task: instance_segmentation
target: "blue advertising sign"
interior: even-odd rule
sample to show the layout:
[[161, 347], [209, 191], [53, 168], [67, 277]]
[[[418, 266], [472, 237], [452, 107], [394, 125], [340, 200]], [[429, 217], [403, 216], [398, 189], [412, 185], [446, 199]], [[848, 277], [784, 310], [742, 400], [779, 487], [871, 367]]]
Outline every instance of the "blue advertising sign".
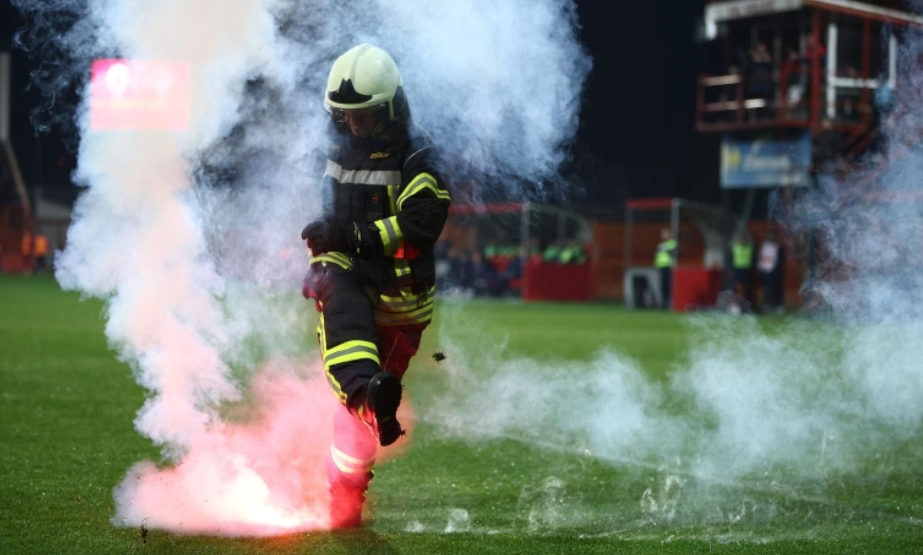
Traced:
[[721, 159], [721, 184], [723, 188], [740, 188], [794, 186], [802, 186], [808, 184], [808, 174], [811, 163], [811, 155], [812, 145], [810, 133], [806, 132], [798, 138], [786, 140], [759, 139], [753, 140], [738, 140], [726, 135], [722, 136]]

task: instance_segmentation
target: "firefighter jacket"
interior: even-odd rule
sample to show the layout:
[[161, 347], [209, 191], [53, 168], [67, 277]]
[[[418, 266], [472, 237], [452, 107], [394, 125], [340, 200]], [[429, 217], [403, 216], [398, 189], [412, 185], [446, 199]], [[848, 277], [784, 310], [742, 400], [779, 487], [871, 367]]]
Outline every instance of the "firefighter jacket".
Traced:
[[327, 190], [327, 215], [345, 230], [364, 225], [363, 233], [367, 232], [373, 246], [365, 256], [351, 256], [351, 263], [359, 266], [380, 290], [385, 291], [409, 288], [420, 292], [433, 286], [435, 274], [433, 248], [447, 220], [450, 196], [438, 166], [437, 154], [432, 141], [418, 128], [394, 122], [387, 130], [367, 139], [357, 138], [341, 126], [336, 126], [326, 165], [324, 184]]

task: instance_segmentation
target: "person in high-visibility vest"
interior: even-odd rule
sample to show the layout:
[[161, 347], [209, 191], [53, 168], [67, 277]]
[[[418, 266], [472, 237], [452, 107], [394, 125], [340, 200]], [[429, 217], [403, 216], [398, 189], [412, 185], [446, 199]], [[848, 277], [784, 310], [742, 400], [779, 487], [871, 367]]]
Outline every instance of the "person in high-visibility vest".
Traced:
[[561, 243], [555, 242], [550, 244], [549, 244], [543, 252], [543, 259], [545, 263], [559, 263], [560, 255], [562, 251], [562, 247]]
[[34, 243], [34, 259], [35, 257], [34, 271], [38, 273], [44, 273], [47, 261], [48, 241], [47, 237], [43, 234], [40, 233], [35, 236]]
[[751, 282], [752, 284], [752, 273], [754, 254], [753, 246], [748, 241], [745, 235], [741, 234], [737, 241], [734, 245], [732, 251], [732, 262], [734, 270], [734, 276], [735, 288], [743, 297], [747, 302], [752, 304], [753, 300]]
[[567, 243], [564, 249], [560, 252], [558, 260], [562, 264], [574, 264], [581, 265], [586, 263], [586, 253], [582, 244], [577, 239], [570, 239]]
[[670, 229], [664, 227], [661, 231], [661, 242], [658, 244], [654, 259], [654, 266], [659, 270], [661, 298], [661, 307], [665, 309], [669, 308], [672, 295], [672, 279], [673, 269], [676, 265], [677, 247], [677, 242], [672, 236]]

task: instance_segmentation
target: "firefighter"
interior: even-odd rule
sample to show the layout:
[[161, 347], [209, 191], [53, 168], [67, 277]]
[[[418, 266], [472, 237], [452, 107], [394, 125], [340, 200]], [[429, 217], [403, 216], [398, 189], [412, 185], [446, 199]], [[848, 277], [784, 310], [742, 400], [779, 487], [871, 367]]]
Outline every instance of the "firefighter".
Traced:
[[404, 433], [396, 417], [402, 394], [402, 377], [432, 317], [435, 288], [434, 247], [447, 218], [451, 198], [438, 168], [436, 151], [428, 136], [413, 123], [396, 63], [383, 49], [364, 43], [349, 50], [334, 62], [329, 76], [324, 103], [332, 118], [331, 143], [323, 181], [330, 202], [324, 217], [306, 226], [301, 234], [313, 256], [303, 293], [314, 301], [321, 315], [317, 334], [328, 381], [342, 404], [334, 417], [334, 436], [327, 462], [331, 528], [361, 527], [362, 509], [378, 445], [391, 445]]

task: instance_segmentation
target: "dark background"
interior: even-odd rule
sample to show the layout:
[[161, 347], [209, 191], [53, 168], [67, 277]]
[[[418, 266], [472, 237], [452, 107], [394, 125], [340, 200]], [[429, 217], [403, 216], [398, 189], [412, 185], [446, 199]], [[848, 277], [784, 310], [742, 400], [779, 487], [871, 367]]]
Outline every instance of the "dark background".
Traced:
[[[625, 198], [673, 195], [711, 201], [721, 198], [718, 182], [718, 136], [697, 133], [694, 128], [696, 76], [705, 68], [704, 47], [694, 41], [696, 20], [704, 13], [705, 0], [618, 2], [614, 0], [577, 0], [581, 39], [595, 63], [585, 91], [579, 133], [572, 149], [572, 159], [561, 171], [569, 180], [581, 186], [583, 193], [574, 195], [573, 204], [592, 207], [596, 217], [621, 213], [621, 205]], [[30, 76], [40, 65], [22, 50], [13, 47], [12, 136], [27, 184], [67, 185], [76, 160], [76, 140], [59, 124], [43, 130], [45, 121], [34, 119], [33, 108], [43, 101]], [[8, 0], [0, 0], [0, 49], [10, 49], [16, 33], [28, 27]]]

